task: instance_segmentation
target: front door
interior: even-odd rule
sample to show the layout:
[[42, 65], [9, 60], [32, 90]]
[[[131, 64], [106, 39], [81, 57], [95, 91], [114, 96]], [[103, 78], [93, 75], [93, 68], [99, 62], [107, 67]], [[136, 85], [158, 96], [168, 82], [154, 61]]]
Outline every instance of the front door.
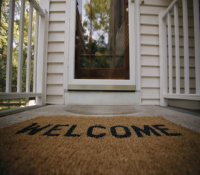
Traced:
[[129, 45], [130, 40], [129, 31], [130, 27], [133, 26], [133, 20], [130, 26], [130, 15], [128, 11], [130, 11], [130, 5], [129, 7], [130, 0], [75, 0], [77, 1], [71, 0], [71, 8], [75, 10], [70, 19], [70, 25], [75, 26], [74, 31], [70, 30], [69, 63], [69, 76], [68, 89], [93, 90], [135, 90], [135, 74], [134, 70], [135, 64], [134, 56], [131, 57], [130, 50], [134, 47]]
[[75, 79], [123, 79], [121, 80], [129, 79], [129, 36], [128, 17], [128, 13], [126, 9], [128, 8], [128, 0], [77, 0], [76, 17], [76, 24], [75, 47]]

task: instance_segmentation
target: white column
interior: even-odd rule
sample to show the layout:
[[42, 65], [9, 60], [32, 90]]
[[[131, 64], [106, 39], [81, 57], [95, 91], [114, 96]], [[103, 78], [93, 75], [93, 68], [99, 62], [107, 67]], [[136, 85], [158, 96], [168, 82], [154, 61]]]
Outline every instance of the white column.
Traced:
[[40, 6], [42, 10], [43, 8], [44, 17], [43, 18], [40, 11], [39, 13], [40, 15], [39, 20], [38, 39], [38, 47], [37, 70], [37, 78], [36, 85], [37, 93], [41, 92], [42, 94], [42, 98], [38, 97], [36, 99], [36, 104], [39, 105], [45, 105], [46, 103], [46, 86], [47, 68], [47, 60], [48, 42], [48, 30], [49, 18], [50, 0], [40, 0]]
[[[44, 66], [43, 61], [43, 44], [42, 44], [44, 40], [44, 34], [45, 22], [45, 18], [42, 18], [40, 15], [39, 20], [38, 41], [38, 51], [37, 68], [37, 72], [36, 85], [37, 93], [43, 93], [43, 64]], [[37, 97], [36, 100], [36, 104], [38, 105], [42, 105], [42, 97]]]
[[38, 33], [39, 19], [39, 14], [36, 10], [36, 19], [35, 34], [35, 38], [34, 53], [34, 66], [33, 81], [33, 93], [36, 93], [37, 89], [36, 90], [36, 85], [37, 71], [37, 61], [38, 47]]
[[47, 55], [48, 37], [48, 14], [46, 10], [45, 12], [45, 17], [39, 17], [39, 26], [38, 45], [38, 51], [37, 68], [37, 84], [36, 82], [37, 93], [42, 93], [42, 98], [38, 97], [36, 99], [36, 104], [38, 105], [42, 105], [46, 104], [46, 84], [47, 66]]
[[166, 20], [162, 18], [165, 12], [164, 10], [160, 12], [159, 17], [159, 43], [160, 61], [160, 105], [163, 106], [167, 106], [168, 104], [167, 98], [166, 100], [163, 95], [168, 93], [168, 87], [167, 70], [167, 39], [166, 34], [167, 36], [166, 29]]
[[175, 47], [176, 63], [176, 94], [180, 94], [180, 60], [179, 45], [179, 26], [178, 11], [178, 6], [179, 5], [175, 4], [174, 9], [174, 17], [175, 33]]
[[[130, 78], [133, 83], [137, 85], [138, 82], [136, 76], [136, 71], [140, 71], [139, 70], [137, 63], [138, 63], [136, 59], [137, 57], [137, 49], [136, 45], [137, 39], [136, 34], [137, 36], [137, 28], [134, 26], [137, 26], [137, 17], [136, 15], [137, 11], [135, 10], [139, 4], [138, 0], [135, 1], [135, 3], [131, 3], [131, 0], [128, 0], [129, 4], [128, 8], [129, 10], [128, 15], [128, 19], [132, 19], [130, 20], [129, 21], [129, 31], [132, 31], [130, 32], [129, 33], [129, 55], [131, 59], [129, 64], [131, 65], [132, 69], [130, 69]], [[70, 21], [70, 26], [75, 26], [72, 23], [71, 18]], [[73, 0], [71, 2], [71, 9], [73, 5], [74, 7], [74, 4]], [[70, 53], [72, 53], [71, 50], [72, 52], [71, 44], [70, 42]], [[70, 83], [72, 78], [71, 74], [71, 71], [70, 72]], [[136, 85], [136, 89], [138, 90], [138, 88]], [[71, 70], [72, 69], [70, 67], [69, 70]], [[73, 55], [69, 55], [70, 57]], [[71, 62], [71, 58], [69, 61]], [[72, 9], [71, 12], [72, 14]], [[72, 30], [71, 28], [70, 30]], [[70, 37], [71, 39], [71, 36]]]
[[135, 77], [136, 75], [136, 87], [137, 91], [141, 91], [141, 72], [140, 74], [141, 70], [141, 63], [140, 59], [141, 61], [140, 46], [140, 2], [139, 0], [135, 0], [135, 23], [136, 27], [134, 26], [136, 29], [136, 34], [135, 32], [136, 38], [136, 59], [135, 57], [136, 61], [136, 66], [135, 68], [136, 72]]
[[199, 0], [193, 0], [194, 12], [194, 28], [195, 44], [195, 66], [196, 82], [196, 94], [200, 94], [200, 24], [199, 19], [200, 21], [199, 12]]
[[184, 82], [185, 94], [189, 94], [189, 47], [188, 30], [188, 13], [187, 4], [187, 0], [183, 0], [182, 2], [183, 6], [183, 25], [184, 41]]
[[12, 60], [13, 44], [13, 36], [14, 20], [14, 16], [15, 4], [15, 0], [10, 0], [10, 4], [9, 8], [10, 10], [9, 17], [9, 21], [8, 36], [8, 40], [7, 53], [7, 57], [6, 74], [6, 91], [7, 93], [11, 92], [12, 76]]
[[33, 5], [31, 1], [30, 4], [29, 17], [29, 21], [28, 36], [28, 43], [27, 58], [27, 62], [26, 77], [26, 93], [29, 93], [30, 91], [30, 77], [31, 69], [30, 71], [31, 65], [31, 59], [32, 51], [31, 53], [32, 49], [31, 47], [32, 45], [32, 30], [33, 14]]
[[22, 90], [22, 74], [23, 66], [22, 68], [23, 56], [23, 47], [24, 31], [24, 21], [25, 5], [25, 0], [21, 0], [21, 6], [20, 21], [20, 25], [19, 40], [19, 47], [18, 60], [18, 64], [17, 79], [17, 91], [19, 94]]
[[173, 77], [172, 62], [172, 37], [171, 22], [171, 16], [170, 11], [167, 16], [168, 22], [168, 59], [169, 63], [168, 61], [169, 71], [169, 94], [172, 94], [173, 92]]

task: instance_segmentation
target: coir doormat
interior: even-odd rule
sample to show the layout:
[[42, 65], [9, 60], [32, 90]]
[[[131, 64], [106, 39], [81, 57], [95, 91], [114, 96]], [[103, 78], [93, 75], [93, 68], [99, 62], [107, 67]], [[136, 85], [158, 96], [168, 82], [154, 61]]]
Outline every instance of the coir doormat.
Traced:
[[113, 174], [119, 175], [142, 174], [200, 174], [200, 134], [199, 134], [175, 124], [161, 117], [83, 117], [61, 116], [42, 116], [31, 120], [16, 124], [0, 129], [0, 174], [58, 174], [67, 174], [71, 175], [76, 174], [90, 175], [95, 174]]

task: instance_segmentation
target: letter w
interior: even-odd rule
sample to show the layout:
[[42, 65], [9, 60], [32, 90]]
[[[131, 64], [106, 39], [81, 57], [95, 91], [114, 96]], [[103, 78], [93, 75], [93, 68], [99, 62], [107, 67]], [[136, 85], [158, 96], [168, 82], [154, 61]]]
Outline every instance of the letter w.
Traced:
[[134, 130], [138, 136], [138, 137], [142, 137], [144, 136], [140, 133], [142, 132], [149, 136], [150, 136], [150, 131], [156, 135], [157, 136], [162, 136], [153, 129], [147, 125], [144, 125], [144, 130], [135, 126], [131, 126]]
[[33, 123], [33, 124], [21, 130], [16, 133], [17, 134], [26, 133], [24, 132], [31, 131], [27, 134], [32, 135], [33, 135], [42, 130], [52, 125], [50, 124], [41, 128], [40, 127], [39, 125], [37, 126], [36, 127], [37, 123]]

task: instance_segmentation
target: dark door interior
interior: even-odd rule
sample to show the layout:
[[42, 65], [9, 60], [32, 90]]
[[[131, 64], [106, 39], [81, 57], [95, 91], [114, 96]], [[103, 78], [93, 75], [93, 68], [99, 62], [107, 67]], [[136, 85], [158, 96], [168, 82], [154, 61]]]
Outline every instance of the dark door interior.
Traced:
[[128, 14], [126, 10], [128, 7], [128, 0], [77, 0], [76, 15], [76, 25], [75, 48], [75, 79], [125, 79], [125, 80], [129, 79], [129, 35], [128, 18]]

